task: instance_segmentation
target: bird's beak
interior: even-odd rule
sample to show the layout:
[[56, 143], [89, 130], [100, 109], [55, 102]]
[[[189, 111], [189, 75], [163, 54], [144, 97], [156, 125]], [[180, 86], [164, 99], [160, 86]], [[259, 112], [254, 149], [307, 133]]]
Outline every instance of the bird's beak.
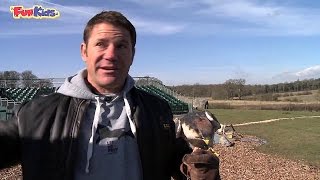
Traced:
[[204, 141], [209, 147], [210, 140], [208, 139], [204, 139]]

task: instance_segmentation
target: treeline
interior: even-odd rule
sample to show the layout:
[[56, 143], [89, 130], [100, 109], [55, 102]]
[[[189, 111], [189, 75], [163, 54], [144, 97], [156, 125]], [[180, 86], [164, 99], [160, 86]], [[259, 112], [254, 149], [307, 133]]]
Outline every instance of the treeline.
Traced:
[[247, 99], [249, 95], [254, 100], [274, 100], [278, 97], [274, 93], [285, 93], [303, 91], [307, 91], [320, 89], [320, 78], [316, 79], [298, 80], [293, 82], [289, 82], [267, 85], [245, 85], [245, 79], [228, 79], [225, 83], [221, 84], [203, 85], [199, 84], [189, 85], [171, 86], [172, 89], [183, 95], [191, 97], [211, 97], [214, 99], [242, 99], [245, 95]]
[[40, 79], [29, 70], [27, 70], [20, 73], [16, 71], [0, 71], [0, 87], [3, 88], [8, 88], [27, 87], [53, 87], [53, 86], [52, 82], [48, 79]]

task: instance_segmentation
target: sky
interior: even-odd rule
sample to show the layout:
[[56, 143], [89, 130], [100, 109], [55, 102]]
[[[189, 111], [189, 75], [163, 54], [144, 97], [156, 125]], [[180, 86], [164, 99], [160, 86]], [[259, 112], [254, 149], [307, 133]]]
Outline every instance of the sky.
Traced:
[[[135, 25], [137, 32], [137, 39], [135, 59], [129, 73], [133, 77], [149, 76], [159, 78], [165, 85], [202, 84], [220, 84], [229, 79], [244, 78], [247, 84], [270, 84], [314, 78], [320, 78], [320, 1], [312, 0], [270, 0], [266, 1], [256, 0], [95, 0], [0, 0], [0, 71], [6, 71], [11, 70], [21, 72], [29, 69], [40, 78], [64, 78], [73, 75], [86, 66], [80, 57], [80, 48], [83, 30], [88, 20], [96, 14], [104, 10], [116, 10], [124, 14]], [[13, 14], [10, 10], [10, 6], [22, 6], [26, 8], [32, 8], [36, 5], [59, 12], [59, 17], [49, 19], [23, 18], [17, 19], [13, 18]]]

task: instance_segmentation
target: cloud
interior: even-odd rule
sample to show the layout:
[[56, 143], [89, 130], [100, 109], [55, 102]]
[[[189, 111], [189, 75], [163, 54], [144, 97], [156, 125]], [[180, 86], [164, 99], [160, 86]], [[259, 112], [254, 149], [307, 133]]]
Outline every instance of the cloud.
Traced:
[[242, 0], [234, 1], [211, 1], [203, 0], [201, 1], [205, 6], [206, 4], [206, 8], [204, 8], [198, 11], [198, 13], [213, 15], [223, 17], [236, 17], [240, 19], [242, 19], [251, 20], [257, 18], [263, 18], [268, 17], [273, 14], [276, 14], [278, 8], [275, 7], [271, 7], [263, 6], [255, 4], [251, 1]]
[[39, 0], [42, 2], [46, 4], [52, 5], [54, 7], [52, 8], [57, 8], [64, 13], [73, 15], [77, 15], [81, 14], [89, 16], [93, 16], [100, 8], [87, 6], [66, 6], [55, 3], [49, 2], [50, 1]]
[[184, 0], [174, 0], [176, 1], [168, 0], [125, 0], [128, 2], [134, 3], [139, 5], [140, 6], [146, 7], [146, 6], [150, 7], [173, 8], [177, 8], [188, 7], [192, 5], [194, 3], [190, 1], [188, 1], [188, 2]]
[[298, 77], [312, 77], [320, 75], [320, 65], [315, 65], [317, 66], [310, 67], [297, 72], [294, 74]]
[[[266, 1], [264, 4], [257, 0], [204, 0], [190, 1], [154, 0], [126, 0], [132, 2], [133, 2], [143, 7], [151, 9], [156, 12], [168, 12], [168, 16], [179, 17], [178, 21], [182, 24], [188, 24], [189, 26], [183, 29], [190, 33], [200, 31], [203, 35], [203, 29], [213, 26], [217, 26], [220, 28], [212, 32], [207, 30], [207, 34], [226, 34], [249, 35], [278, 36], [307, 36], [320, 35], [320, 13], [317, 8], [299, 8], [291, 6], [287, 3], [286, 5], [282, 5], [278, 2], [274, 1]], [[170, 14], [170, 9], [174, 8], [174, 14]], [[197, 17], [197, 23], [195, 23], [195, 17]], [[188, 31], [191, 27], [192, 31]]]
[[165, 22], [149, 20], [140, 18], [133, 18], [132, 22], [136, 27], [139, 33], [145, 33], [159, 35], [163, 35], [174, 34], [182, 31], [185, 27], [184, 25], [178, 25]]
[[10, 6], [15, 5], [31, 6], [32, 6], [38, 2], [40, 1], [31, 0], [29, 1], [24, 1], [26, 2], [19, 0], [14, 0], [6, 1], [8, 0], [4, 0], [1, 2], [0, 11], [1, 12], [6, 13], [10, 13]]
[[[307, 8], [298, 8], [287, 5], [285, 6], [275, 2], [267, 1], [269, 3], [262, 3], [256, 0], [214, 0], [205, 0], [191, 1], [179, 0], [175, 1], [169, 0], [123, 0], [131, 3], [129, 7], [122, 11], [133, 21], [138, 31], [144, 34], [163, 35], [168, 35], [180, 33], [185, 33], [182, 35], [199, 35], [203, 36], [210, 35], [230, 35], [261, 36], [309, 36], [320, 35], [320, 13], [317, 9]], [[64, 26], [66, 33], [70, 33], [69, 26], [79, 25], [77, 27], [83, 27], [89, 18], [107, 8], [94, 3], [95, 6], [82, 6], [58, 4], [47, 0], [30, 0], [26, 1], [20, 0], [13, 0], [11, 1], [5, 1], [4, 6], [0, 6], [0, 12], [9, 12], [7, 8], [12, 4], [20, 3], [31, 6], [37, 4], [48, 6], [58, 9], [62, 15], [57, 21], [62, 24], [52, 24], [55, 26]], [[108, 8], [116, 9], [118, 8], [109, 3]], [[20, 31], [16, 27], [13, 31]], [[148, 12], [143, 10], [148, 8]]]
[[0, 12], [7, 12], [5, 13], [9, 12], [9, 8], [8, 7], [0, 6]]
[[278, 82], [289, 82], [299, 80], [297, 79], [301, 80], [315, 78], [320, 78], [320, 65], [314, 65], [316, 66], [309, 67], [301, 70], [293, 71], [289, 71], [281, 73], [271, 78], [275, 81]]
[[[217, 1], [201, 0], [207, 7], [197, 11], [196, 13], [222, 19], [226, 22], [233, 21], [236, 25], [235, 29], [238, 29], [240, 33], [263, 35], [320, 35], [320, 23], [316, 20], [320, 18], [320, 14], [318, 11], [311, 8], [306, 9], [300, 8], [288, 7], [290, 6], [285, 7], [280, 5], [264, 4], [260, 4], [255, 1], [243, 0], [231, 1], [227, 0], [223, 1]], [[246, 27], [240, 27], [244, 25]]]
[[9, 1], [5, 1], [3, 6], [1, 6], [0, 11], [10, 14], [9, 7], [13, 5], [21, 5], [27, 8], [33, 7], [35, 5], [40, 5], [46, 8], [54, 8], [60, 12], [60, 17], [55, 19], [43, 19], [39, 20], [31, 19], [24, 19], [14, 20], [11, 15], [6, 18], [3, 23], [6, 24], [0, 31], [0, 37], [5, 38], [18, 36], [33, 35], [43, 35], [66, 34], [76, 34], [81, 33], [86, 21], [87, 21], [93, 13], [100, 10], [96, 7], [74, 6], [66, 6], [50, 2], [51, 1], [33, 0], [24, 1], [20, 0], [11, 0]]
[[[22, 20], [24, 19], [18, 20], [14, 20], [15, 22], [9, 24], [4, 28], [0, 31], [0, 37], [6, 37], [4, 36], [14, 37], [18, 36], [37, 35], [44, 35], [67, 34], [77, 34], [82, 33], [82, 30], [84, 27], [86, 19], [85, 17], [81, 17], [77, 16], [79, 17], [69, 17], [62, 19], [52, 19], [44, 20], [46, 19], [40, 20]], [[21, 21], [21, 23], [19, 22], [17, 21]]]
[[[38, 34], [41, 35], [64, 34], [75, 34], [82, 33], [82, 29], [84, 28], [86, 22], [95, 14], [100, 12], [106, 8], [99, 6], [76, 6], [68, 5], [68, 6], [55, 3], [48, 1], [41, 0], [39, 1], [32, 1], [22, 4], [27, 7], [31, 7], [35, 4], [39, 4], [44, 6], [48, 6], [56, 9], [60, 12], [60, 17], [56, 19], [46, 21], [44, 27], [41, 23], [41, 27], [33, 28], [35, 27], [39, 20], [22, 20], [24, 28], [20, 28], [22, 25], [22, 23], [16, 23], [17, 19], [15, 23], [9, 23], [7, 27], [0, 32], [0, 37], [3, 37], [7, 35], [34, 35]], [[147, 19], [139, 16], [132, 13], [123, 13], [127, 14], [134, 24], [139, 32], [146, 34], [163, 35], [167, 35], [177, 33], [183, 31], [184, 25], [151, 19]], [[1, 8], [0, 7], [0, 11], [4, 11], [9, 13], [9, 9]], [[8, 7], [13, 4], [7, 4]], [[32, 30], [36, 28], [36, 32]]]
[[22, 30], [18, 30], [6, 32], [0, 32], [0, 38], [7, 38], [21, 36], [28, 36], [32, 35], [36, 36], [47, 35], [57, 35], [76, 34], [80, 34], [83, 32], [78, 29], [82, 28], [84, 28], [76, 25], [72, 25], [74, 26], [68, 26], [68, 28], [62, 27], [62, 26], [46, 28], [48, 27], [37, 27], [29, 28], [28, 31]]

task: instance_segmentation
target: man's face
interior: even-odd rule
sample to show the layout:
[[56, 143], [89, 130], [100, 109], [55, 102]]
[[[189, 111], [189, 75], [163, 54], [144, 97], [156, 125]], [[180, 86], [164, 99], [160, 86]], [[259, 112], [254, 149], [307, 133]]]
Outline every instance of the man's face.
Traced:
[[105, 23], [101, 23], [94, 26], [89, 37], [87, 44], [83, 43], [81, 45], [81, 55], [87, 66], [88, 76], [88, 81], [98, 92], [103, 93], [116, 93], [122, 90], [125, 80], [128, 74], [129, 69], [132, 63], [134, 54], [134, 50], [131, 43], [131, 39], [129, 31], [123, 28], [114, 26], [110, 24]]

